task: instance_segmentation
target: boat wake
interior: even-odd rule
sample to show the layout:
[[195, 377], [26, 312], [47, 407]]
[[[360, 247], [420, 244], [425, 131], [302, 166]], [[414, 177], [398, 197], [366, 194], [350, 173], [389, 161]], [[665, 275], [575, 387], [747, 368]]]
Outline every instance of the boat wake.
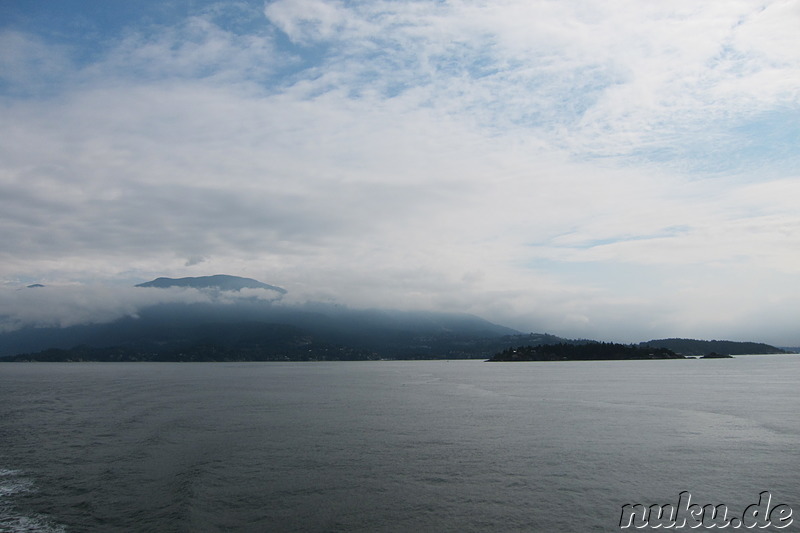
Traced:
[[55, 524], [46, 516], [35, 514], [29, 516], [19, 510], [16, 505], [15, 500], [19, 495], [36, 491], [34, 481], [19, 470], [0, 468], [0, 533], [65, 533], [65, 527]]

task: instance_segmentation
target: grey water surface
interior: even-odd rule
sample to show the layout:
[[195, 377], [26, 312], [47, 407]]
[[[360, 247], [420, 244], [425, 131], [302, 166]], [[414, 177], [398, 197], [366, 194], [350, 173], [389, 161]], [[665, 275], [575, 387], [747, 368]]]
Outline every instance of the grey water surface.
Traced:
[[[690, 491], [694, 503], [725, 504], [734, 516], [769, 490], [774, 500], [800, 511], [800, 356], [786, 355], [713, 360], [499, 363], [476, 361], [400, 361], [288, 363], [0, 363], [0, 531], [4, 532], [419, 531], [529, 531], [540, 532], [618, 531], [623, 504], [677, 504], [680, 491]], [[797, 531], [797, 521], [783, 531]]]

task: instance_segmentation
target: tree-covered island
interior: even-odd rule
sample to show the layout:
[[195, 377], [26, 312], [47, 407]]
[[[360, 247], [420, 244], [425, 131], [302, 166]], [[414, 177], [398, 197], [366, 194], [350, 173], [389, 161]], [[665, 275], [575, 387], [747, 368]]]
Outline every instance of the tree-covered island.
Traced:
[[515, 348], [510, 348], [494, 355], [488, 362], [541, 361], [590, 360], [678, 359], [684, 359], [685, 357], [665, 348], [644, 347], [612, 343], [593, 343], [571, 344], [564, 343], [533, 346], [523, 346]]

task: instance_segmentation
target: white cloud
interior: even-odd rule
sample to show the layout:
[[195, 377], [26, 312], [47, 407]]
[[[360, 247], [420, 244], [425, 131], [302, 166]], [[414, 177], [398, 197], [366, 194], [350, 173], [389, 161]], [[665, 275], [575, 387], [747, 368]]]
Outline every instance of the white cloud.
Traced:
[[70, 64], [67, 51], [63, 46], [50, 45], [35, 36], [23, 32], [12, 30], [0, 30], [0, 82], [7, 84], [12, 93], [25, 94], [44, 90], [48, 84], [55, 82], [58, 78], [70, 74]]
[[175, 290], [111, 287], [100, 285], [72, 285], [68, 286], [47, 286], [43, 288], [24, 289], [0, 288], [0, 331], [11, 331], [24, 326], [43, 327], [67, 327], [77, 325], [96, 323], [107, 323], [126, 316], [136, 316], [140, 309], [152, 305], [171, 302], [194, 303], [210, 301], [210, 295], [196, 290]]
[[259, 34], [239, 35], [219, 27], [210, 16], [193, 16], [178, 26], [159, 29], [161, 31], [132, 32], [122, 36], [119, 42], [98, 63], [87, 66], [83, 76], [94, 77], [96, 82], [101, 84], [111, 79], [131, 81], [137, 83], [170, 79], [206, 79], [211, 82], [235, 85], [242, 82], [243, 77], [265, 81], [281, 63], [272, 41], [268, 36]]
[[341, 2], [318, 0], [279, 0], [268, 4], [265, 9], [265, 13], [272, 23], [279, 27], [293, 41], [304, 43], [328, 39], [347, 28], [351, 25], [348, 11]]
[[236, 291], [222, 291], [207, 289], [126, 287], [95, 283], [95, 284], [50, 285], [37, 288], [0, 287], [0, 332], [12, 331], [24, 327], [66, 327], [98, 323], [109, 323], [124, 317], [137, 317], [141, 310], [155, 305], [177, 303], [186, 304], [209, 303], [229, 305], [244, 301], [254, 301], [274, 302], [280, 298], [281, 294], [269, 289], [254, 289], [246, 288]]
[[[744, 19], [741, 24], [736, 27], [734, 39], [734, 44], [737, 49], [746, 50], [755, 56], [753, 59], [759, 59], [766, 62], [769, 66], [795, 68], [800, 60], [800, 50], [797, 45], [798, 41], [796, 29], [800, 23], [800, 4], [792, 0], [784, 0], [765, 3], [761, 9]], [[773, 86], [767, 86], [768, 90]]]

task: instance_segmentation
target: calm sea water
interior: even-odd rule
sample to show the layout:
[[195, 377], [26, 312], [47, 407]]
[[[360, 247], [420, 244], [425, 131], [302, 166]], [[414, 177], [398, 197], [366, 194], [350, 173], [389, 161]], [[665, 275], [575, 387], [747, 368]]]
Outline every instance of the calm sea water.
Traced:
[[732, 513], [756, 502], [764, 490], [795, 509], [796, 523], [786, 530], [798, 531], [800, 516], [800, 356], [784, 356], [744, 356], [729, 360], [491, 363], [472, 361], [195, 364], [102, 363], [0, 365], [0, 531], [62, 532], [345, 531], [533, 531], [550, 532], [617, 531], [623, 503], [677, 503], [679, 491], [690, 491], [695, 503], [727, 504]]

